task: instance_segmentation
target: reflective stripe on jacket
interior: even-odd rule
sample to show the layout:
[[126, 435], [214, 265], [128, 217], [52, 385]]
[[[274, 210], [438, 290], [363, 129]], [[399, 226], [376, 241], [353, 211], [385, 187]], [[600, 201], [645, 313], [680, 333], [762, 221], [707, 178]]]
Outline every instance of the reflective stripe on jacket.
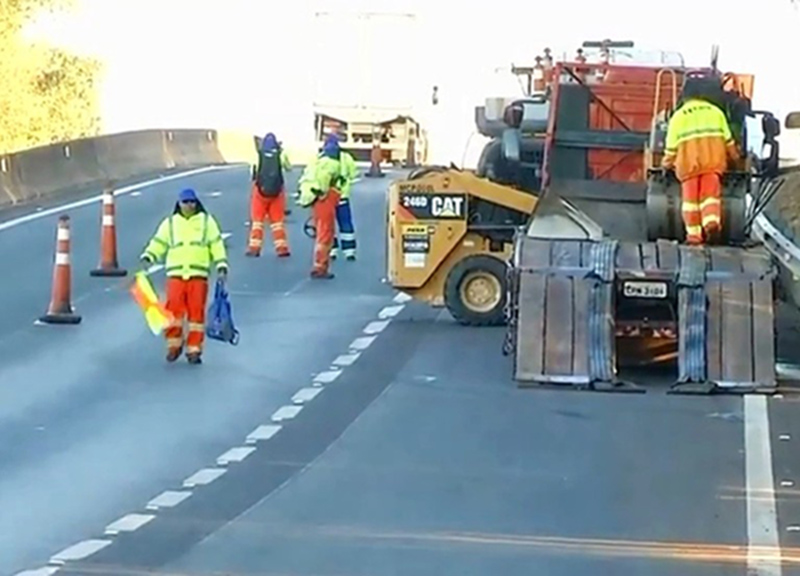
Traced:
[[154, 263], [166, 257], [165, 270], [167, 276], [187, 279], [193, 277], [208, 277], [212, 260], [218, 269], [227, 267], [226, 250], [219, 226], [215, 218], [204, 211], [200, 211], [187, 218], [179, 213], [174, 213], [163, 220], [142, 254]]
[[727, 171], [728, 159], [738, 158], [738, 152], [725, 115], [717, 106], [699, 99], [690, 99], [677, 109], [670, 119], [668, 125], [665, 154], [662, 165], [669, 168], [674, 167], [677, 178], [681, 181], [701, 174], [714, 173], [722, 174]]

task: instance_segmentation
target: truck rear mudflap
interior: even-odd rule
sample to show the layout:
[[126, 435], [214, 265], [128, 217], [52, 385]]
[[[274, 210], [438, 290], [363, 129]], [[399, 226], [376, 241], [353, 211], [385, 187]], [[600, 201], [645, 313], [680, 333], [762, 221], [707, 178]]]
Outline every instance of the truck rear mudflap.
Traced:
[[514, 262], [509, 272], [508, 329], [504, 351], [513, 355], [514, 377], [521, 388], [533, 385], [565, 385], [594, 390], [643, 391], [645, 382], [623, 382], [617, 368], [636, 347], [627, 345], [633, 340], [640, 344], [638, 350], [662, 350], [673, 345], [678, 372], [670, 389], [672, 393], [770, 393], [776, 391], [773, 281], [777, 274], [770, 256], [763, 247], [692, 247], [661, 240], [654, 242], [621, 242], [617, 240], [550, 240], [523, 236], [517, 239]]

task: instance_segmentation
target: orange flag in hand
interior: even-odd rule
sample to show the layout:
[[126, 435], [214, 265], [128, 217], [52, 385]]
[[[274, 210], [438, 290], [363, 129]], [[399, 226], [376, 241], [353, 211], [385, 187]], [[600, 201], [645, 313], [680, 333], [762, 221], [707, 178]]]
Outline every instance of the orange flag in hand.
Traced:
[[160, 334], [167, 325], [172, 321], [174, 317], [166, 308], [163, 303], [159, 302], [157, 294], [145, 272], [141, 271], [135, 275], [134, 282], [130, 289], [132, 296], [144, 313], [145, 319], [149, 328], [154, 335]]

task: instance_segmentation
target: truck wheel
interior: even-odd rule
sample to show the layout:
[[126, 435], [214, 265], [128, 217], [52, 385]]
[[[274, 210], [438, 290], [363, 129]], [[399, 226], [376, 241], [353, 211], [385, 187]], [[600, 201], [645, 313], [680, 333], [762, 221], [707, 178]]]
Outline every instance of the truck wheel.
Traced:
[[504, 308], [506, 301], [506, 263], [491, 256], [481, 255], [467, 256], [454, 266], [449, 273], [445, 282], [444, 293], [445, 304], [452, 316], [461, 324], [475, 326], [496, 326], [505, 324]]

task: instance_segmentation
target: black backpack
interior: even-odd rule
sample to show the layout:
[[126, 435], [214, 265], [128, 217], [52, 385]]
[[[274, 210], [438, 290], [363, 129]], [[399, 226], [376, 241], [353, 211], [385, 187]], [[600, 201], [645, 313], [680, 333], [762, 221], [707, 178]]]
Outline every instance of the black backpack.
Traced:
[[259, 162], [256, 175], [256, 182], [261, 192], [266, 196], [276, 196], [280, 193], [284, 186], [284, 181], [279, 148], [271, 151], [262, 151], [259, 157]]

